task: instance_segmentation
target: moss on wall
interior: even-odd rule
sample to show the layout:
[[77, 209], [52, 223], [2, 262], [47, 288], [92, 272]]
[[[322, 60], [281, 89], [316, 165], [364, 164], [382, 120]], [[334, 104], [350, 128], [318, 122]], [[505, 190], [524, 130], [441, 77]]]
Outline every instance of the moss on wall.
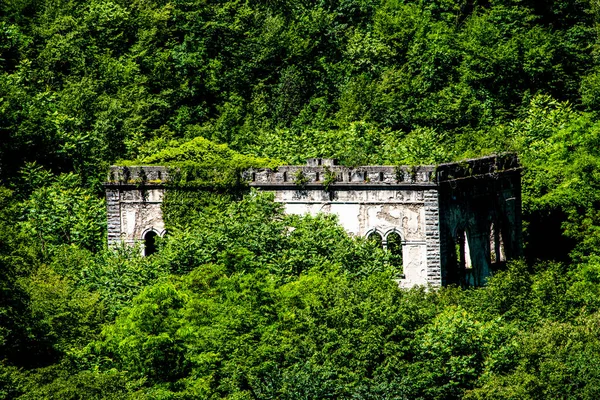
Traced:
[[121, 166], [160, 165], [169, 168], [169, 178], [165, 185], [169, 186], [162, 206], [166, 228], [171, 229], [188, 225], [200, 213], [209, 211], [212, 207], [222, 207], [233, 200], [238, 199], [249, 189], [241, 177], [242, 171], [252, 167], [257, 168], [276, 168], [283, 163], [278, 160], [250, 156], [239, 153], [222, 144], [218, 144], [201, 137], [197, 137], [182, 144], [164, 148], [151, 155], [139, 159], [119, 162]]

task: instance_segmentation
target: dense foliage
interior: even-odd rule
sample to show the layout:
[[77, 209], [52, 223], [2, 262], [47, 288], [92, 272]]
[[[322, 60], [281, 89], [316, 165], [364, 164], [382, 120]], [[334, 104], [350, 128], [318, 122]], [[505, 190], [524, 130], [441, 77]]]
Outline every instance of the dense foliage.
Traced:
[[[600, 124], [600, 67], [597, 44], [600, 13], [597, 2], [586, 0], [492, 0], [488, 1], [332, 0], [313, 1], [7, 0], [0, 2], [0, 399], [305, 399], [328, 398], [380, 399], [599, 398], [600, 381]], [[349, 238], [331, 217], [289, 217], [267, 196], [241, 189], [240, 168], [304, 162], [307, 157], [338, 157], [345, 165], [435, 163], [507, 150], [518, 152], [523, 165], [523, 206], [526, 238], [525, 259], [513, 262], [481, 289], [399, 290], [394, 281], [400, 271], [393, 256], [362, 240]], [[106, 249], [106, 215], [101, 185], [108, 165], [115, 162], [177, 165], [183, 190], [171, 191], [165, 201], [165, 217], [170, 233], [153, 256], [144, 258], [136, 248]], [[209, 188], [201, 193], [185, 190], [188, 186]]]

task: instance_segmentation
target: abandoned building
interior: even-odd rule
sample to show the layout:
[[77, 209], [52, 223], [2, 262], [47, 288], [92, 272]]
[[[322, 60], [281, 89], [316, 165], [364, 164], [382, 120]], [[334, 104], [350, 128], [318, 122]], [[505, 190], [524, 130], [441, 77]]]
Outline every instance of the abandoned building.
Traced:
[[[521, 255], [522, 246], [520, 165], [515, 154], [504, 154], [434, 166], [373, 166], [351, 167], [339, 166], [333, 159], [309, 159], [306, 166], [283, 166], [276, 169], [254, 169], [243, 172], [243, 177], [251, 187], [274, 192], [276, 201], [283, 203], [286, 213], [303, 214], [329, 213], [337, 215], [339, 222], [349, 234], [375, 240], [389, 251], [396, 253], [403, 266], [403, 278], [398, 283], [403, 287], [422, 285], [438, 286], [452, 284], [467, 286], [482, 286], [488, 277], [507, 260]], [[168, 168], [156, 166], [124, 167], [112, 166], [109, 181], [105, 184], [108, 212], [108, 245], [121, 242], [132, 243], [143, 240], [148, 254], [154, 251], [154, 239], [165, 234], [161, 205], [169, 175]]]

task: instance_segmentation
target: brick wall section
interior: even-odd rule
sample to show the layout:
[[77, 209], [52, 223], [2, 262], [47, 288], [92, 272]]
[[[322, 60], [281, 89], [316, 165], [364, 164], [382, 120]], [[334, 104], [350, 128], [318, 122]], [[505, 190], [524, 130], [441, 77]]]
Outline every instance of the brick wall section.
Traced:
[[434, 287], [440, 287], [442, 284], [441, 270], [440, 249], [439, 214], [439, 198], [437, 190], [426, 190], [424, 194], [425, 216], [425, 228], [427, 252], [427, 280], [430, 285]]
[[118, 189], [106, 188], [107, 216], [108, 245], [110, 246], [119, 243], [121, 239], [121, 221], [120, 198], [120, 193]]

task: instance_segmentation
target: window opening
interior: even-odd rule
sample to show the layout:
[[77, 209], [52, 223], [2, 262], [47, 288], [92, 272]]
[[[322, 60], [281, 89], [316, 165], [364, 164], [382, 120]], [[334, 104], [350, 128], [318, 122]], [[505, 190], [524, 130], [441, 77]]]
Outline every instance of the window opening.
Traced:
[[505, 251], [504, 246], [502, 235], [500, 230], [496, 228], [493, 222], [490, 227], [490, 262], [493, 263], [502, 262], [506, 261]]
[[455, 251], [456, 249], [456, 257], [459, 262], [459, 267], [463, 269], [472, 269], [472, 265], [468, 240], [466, 231], [460, 231], [457, 235], [456, 246]]
[[494, 224], [492, 223], [490, 227], [490, 238], [489, 236], [490, 244], [490, 261], [492, 264], [498, 262], [497, 251], [496, 245], [497, 245], [496, 239], [495, 228]]
[[144, 256], [148, 256], [155, 253], [157, 250], [156, 241], [157, 233], [153, 231], [148, 231], [144, 236]]
[[402, 266], [403, 262], [402, 243], [400, 235], [396, 232], [391, 232], [387, 237], [386, 241], [387, 249], [390, 252], [392, 264], [398, 266]]
[[464, 238], [464, 255], [463, 253], [464, 261], [464, 265], [465, 269], [472, 269], [472, 265], [470, 253], [469, 243], [468, 238], [466, 232], [465, 232], [463, 236]]
[[377, 247], [383, 247], [383, 241], [382, 237], [379, 233], [375, 232], [371, 232], [367, 237], [367, 240], [372, 241], [376, 243]]
[[503, 237], [501, 233], [502, 232], [498, 232], [498, 243], [497, 241], [498, 247], [498, 258], [500, 262], [505, 262], [506, 260], [505, 248], [504, 246]]

